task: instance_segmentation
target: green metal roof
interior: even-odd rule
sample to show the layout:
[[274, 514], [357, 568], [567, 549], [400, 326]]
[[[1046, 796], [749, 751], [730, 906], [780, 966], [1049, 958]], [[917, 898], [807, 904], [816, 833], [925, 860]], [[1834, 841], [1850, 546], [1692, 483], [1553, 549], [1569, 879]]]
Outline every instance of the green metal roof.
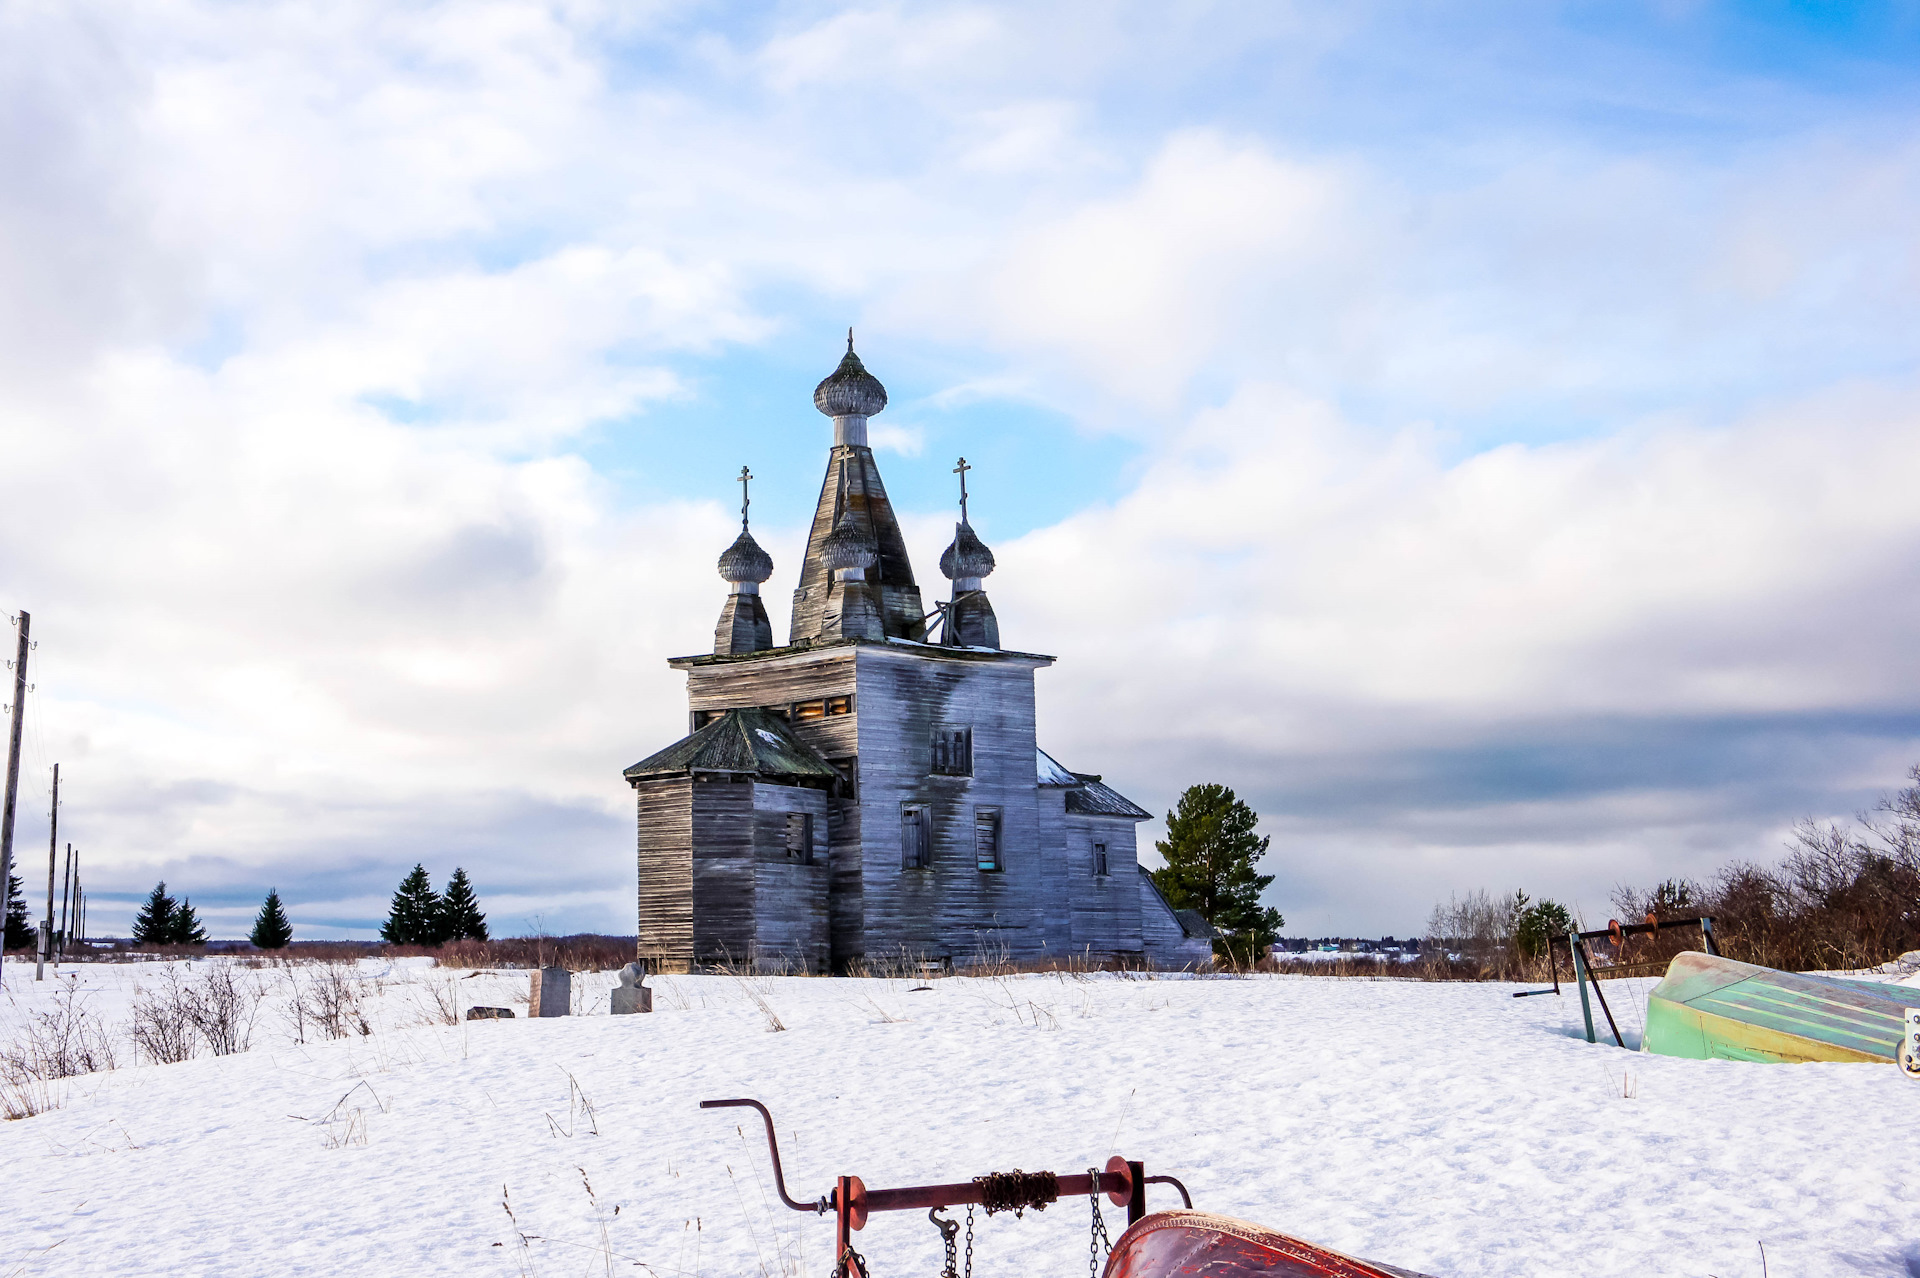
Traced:
[[733, 709], [675, 744], [625, 769], [622, 776], [631, 781], [647, 777], [699, 772], [738, 773], [792, 781], [803, 778], [838, 779], [841, 773], [795, 735], [783, 717], [760, 708]]

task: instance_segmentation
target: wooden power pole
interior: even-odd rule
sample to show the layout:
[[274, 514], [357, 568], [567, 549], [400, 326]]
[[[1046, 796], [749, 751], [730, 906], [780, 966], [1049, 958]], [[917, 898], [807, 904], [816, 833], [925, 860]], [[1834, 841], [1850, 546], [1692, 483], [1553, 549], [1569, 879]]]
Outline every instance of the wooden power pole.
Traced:
[[17, 655], [14, 665], [15, 680], [12, 698], [8, 762], [5, 782], [4, 807], [0, 812], [0, 897], [7, 897], [13, 861], [12, 850], [15, 820], [29, 640], [30, 614], [24, 610], [19, 613]]
[[59, 798], [59, 764], [53, 764], [52, 797], [50, 809], [50, 834], [47, 889], [47, 914], [41, 930], [36, 965], [36, 980], [44, 980], [45, 963], [52, 949], [54, 926], [54, 898]]

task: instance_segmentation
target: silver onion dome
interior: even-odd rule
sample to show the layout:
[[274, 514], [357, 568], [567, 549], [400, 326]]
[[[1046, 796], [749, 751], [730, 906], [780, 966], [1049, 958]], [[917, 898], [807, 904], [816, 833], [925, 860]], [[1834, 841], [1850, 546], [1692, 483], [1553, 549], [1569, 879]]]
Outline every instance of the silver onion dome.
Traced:
[[983, 578], [991, 574], [995, 566], [994, 555], [976, 535], [969, 523], [963, 522], [957, 525], [954, 540], [941, 555], [939, 565], [940, 572], [950, 580]]
[[877, 546], [872, 536], [853, 518], [851, 509], [844, 511], [836, 525], [822, 543], [822, 556], [827, 569], [834, 572], [851, 569], [867, 569], [874, 566], [878, 559]]
[[774, 563], [769, 555], [744, 528], [735, 541], [719, 558], [717, 566], [720, 577], [728, 583], [764, 583], [772, 574]]
[[820, 382], [814, 393], [814, 402], [818, 411], [830, 417], [852, 416], [869, 417], [882, 411], [887, 405], [887, 394], [881, 382], [867, 371], [852, 347], [852, 337], [850, 331], [847, 353], [834, 372]]

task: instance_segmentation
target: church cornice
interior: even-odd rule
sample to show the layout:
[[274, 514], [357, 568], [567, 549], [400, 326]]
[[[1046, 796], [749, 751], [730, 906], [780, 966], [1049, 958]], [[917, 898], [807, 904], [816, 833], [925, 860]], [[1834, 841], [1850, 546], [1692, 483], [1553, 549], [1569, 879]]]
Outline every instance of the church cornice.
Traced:
[[667, 664], [674, 670], [758, 663], [782, 663], [803, 664], [835, 660], [854, 652], [899, 657], [904, 659], [1018, 665], [1034, 668], [1049, 666], [1056, 660], [1055, 656], [998, 649], [959, 648], [910, 640], [837, 639], [821, 642], [798, 644], [735, 655], [701, 654], [669, 658]]

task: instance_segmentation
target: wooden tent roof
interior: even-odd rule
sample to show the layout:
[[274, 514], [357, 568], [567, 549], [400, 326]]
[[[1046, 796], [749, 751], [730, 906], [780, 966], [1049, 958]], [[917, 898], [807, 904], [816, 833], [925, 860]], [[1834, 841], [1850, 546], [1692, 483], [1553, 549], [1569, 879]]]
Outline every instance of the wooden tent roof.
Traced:
[[631, 782], [649, 777], [695, 772], [748, 774], [790, 782], [806, 779], [834, 780], [841, 774], [814, 750], [793, 735], [784, 717], [756, 708], [733, 709], [673, 745], [625, 769], [622, 775]]

